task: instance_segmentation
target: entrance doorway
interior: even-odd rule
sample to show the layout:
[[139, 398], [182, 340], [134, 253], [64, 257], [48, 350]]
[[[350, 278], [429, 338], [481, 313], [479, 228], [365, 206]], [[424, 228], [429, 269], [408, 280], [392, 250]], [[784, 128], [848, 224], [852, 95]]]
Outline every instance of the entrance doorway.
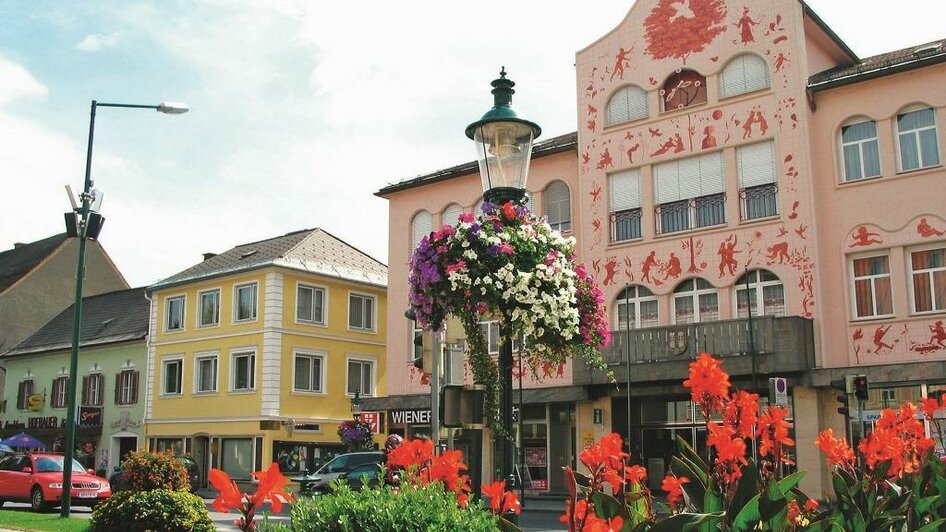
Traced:
[[206, 483], [207, 473], [210, 467], [209, 460], [210, 437], [205, 435], [193, 437], [192, 458], [198, 466], [199, 474], [199, 480], [194, 488], [197, 489], [206, 487]]

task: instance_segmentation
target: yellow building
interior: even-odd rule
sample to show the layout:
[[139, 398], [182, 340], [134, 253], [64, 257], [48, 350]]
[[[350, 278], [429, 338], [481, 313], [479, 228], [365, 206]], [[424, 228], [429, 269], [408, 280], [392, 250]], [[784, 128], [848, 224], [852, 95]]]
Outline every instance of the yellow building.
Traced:
[[386, 266], [320, 228], [237, 246], [219, 255], [206, 254], [204, 261], [150, 287], [151, 313], [146, 413], [146, 432], [150, 449], [173, 449], [190, 453], [201, 467], [204, 484], [210, 467], [220, 468], [237, 480], [250, 480], [250, 475], [277, 460], [284, 472], [303, 472], [342, 450], [337, 431], [339, 423], [351, 418], [351, 401], [357, 392], [362, 398], [385, 395]]

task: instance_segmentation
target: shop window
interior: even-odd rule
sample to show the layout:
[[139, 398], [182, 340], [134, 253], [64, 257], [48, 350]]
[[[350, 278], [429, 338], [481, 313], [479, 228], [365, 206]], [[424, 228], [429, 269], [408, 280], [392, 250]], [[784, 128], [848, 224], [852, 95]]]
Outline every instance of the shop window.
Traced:
[[934, 110], [930, 108], [922, 108], [901, 113], [897, 117], [897, 125], [899, 152], [900, 171], [908, 171], [936, 166], [940, 164], [938, 141]]
[[568, 185], [562, 181], [553, 181], [546, 189], [543, 195], [543, 213], [552, 229], [562, 232], [570, 232], [572, 227], [572, 219], [570, 203], [570, 191]]
[[641, 238], [641, 219], [642, 215], [640, 193], [639, 170], [635, 169], [610, 175], [609, 180], [610, 222], [610, 234], [612, 242], [619, 242]]
[[775, 146], [774, 141], [767, 141], [737, 148], [736, 153], [737, 170], [740, 189], [741, 211], [743, 220], [751, 220], [776, 216], [778, 212], [778, 208]]
[[851, 260], [851, 267], [855, 318], [867, 318], [889, 316], [893, 316], [891, 277], [888, 256], [879, 256], [858, 258]]
[[657, 233], [662, 234], [725, 224], [725, 191], [722, 151], [660, 164], [654, 166], [654, 178], [657, 204], [655, 208], [657, 223]]
[[663, 111], [671, 111], [705, 103], [707, 99], [706, 84], [705, 77], [695, 71], [687, 69], [678, 69], [668, 77], [659, 92]]
[[742, 54], [731, 60], [724, 68], [720, 77], [721, 98], [727, 98], [767, 88], [769, 87], [769, 70], [766, 61], [760, 56], [753, 54]]
[[844, 181], [848, 182], [880, 176], [881, 172], [879, 147], [876, 124], [873, 120], [862, 120], [841, 127], [841, 145]]
[[623, 123], [645, 118], [648, 116], [647, 93], [641, 88], [635, 85], [630, 85], [621, 88], [611, 97], [607, 104], [606, 121], [607, 126]]
[[714, 321], [719, 319], [718, 294], [716, 288], [704, 279], [698, 278], [684, 281], [674, 289], [673, 303], [675, 324], [682, 324], [700, 322]]
[[657, 297], [647, 288], [643, 286], [630, 286], [621, 291], [618, 295], [615, 303], [617, 311], [615, 329], [620, 330], [656, 327], [659, 322]]
[[254, 467], [253, 440], [249, 438], [227, 438], [221, 440], [220, 455], [220, 469], [224, 471], [234, 480], [251, 480], [251, 476], [255, 469]]
[[773, 273], [767, 270], [752, 270], [747, 272], [738, 279], [735, 284], [737, 307], [737, 317], [742, 318], [747, 318], [750, 307], [753, 316], [785, 316], [785, 309], [784, 286], [780, 279]]
[[946, 310], [946, 259], [946, 248], [941, 247], [914, 251], [910, 252], [910, 273], [912, 280], [912, 304], [913, 312], [919, 313], [928, 312], [941, 312]]

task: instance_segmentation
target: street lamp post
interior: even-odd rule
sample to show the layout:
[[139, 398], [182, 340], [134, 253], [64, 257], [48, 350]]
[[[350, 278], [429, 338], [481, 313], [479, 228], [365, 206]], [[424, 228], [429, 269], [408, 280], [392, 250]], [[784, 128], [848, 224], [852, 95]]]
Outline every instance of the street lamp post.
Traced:
[[83, 191], [80, 197], [82, 207], [77, 207], [71, 219], [67, 214], [66, 224], [68, 233], [79, 238], [79, 246], [76, 273], [75, 308], [67, 394], [66, 446], [63, 468], [63, 491], [61, 505], [61, 517], [69, 517], [71, 508], [72, 480], [76, 424], [76, 386], [81, 325], [83, 282], [85, 266], [86, 239], [97, 239], [103, 220], [101, 216], [92, 211], [93, 193], [91, 175], [91, 165], [96, 111], [97, 107], [109, 107], [151, 109], [167, 114], [185, 114], [189, 109], [184, 103], [164, 102], [158, 105], [147, 105], [103, 103], [92, 100], [91, 105], [89, 131]]
[[[542, 132], [537, 124], [518, 117], [510, 107], [515, 83], [507, 77], [503, 66], [498, 78], [491, 83], [494, 105], [481, 119], [469, 125], [464, 132], [474, 141], [485, 201], [499, 205], [509, 202], [518, 205], [524, 203], [533, 142]], [[499, 475], [512, 489], [515, 483], [514, 470], [514, 445], [511, 437], [512, 425], [512, 326], [509, 308], [500, 308], [500, 329], [502, 340], [498, 362], [501, 384], [500, 411], [502, 427], [508, 434], [502, 434], [495, 440], [501, 456]]]

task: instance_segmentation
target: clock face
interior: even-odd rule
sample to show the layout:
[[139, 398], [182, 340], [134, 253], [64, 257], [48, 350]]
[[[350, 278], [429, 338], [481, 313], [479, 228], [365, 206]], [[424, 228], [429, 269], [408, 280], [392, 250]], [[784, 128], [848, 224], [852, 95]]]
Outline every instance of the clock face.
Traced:
[[707, 102], [706, 83], [705, 78], [697, 72], [690, 70], [679, 69], [669, 76], [660, 92], [664, 111], [671, 111]]

